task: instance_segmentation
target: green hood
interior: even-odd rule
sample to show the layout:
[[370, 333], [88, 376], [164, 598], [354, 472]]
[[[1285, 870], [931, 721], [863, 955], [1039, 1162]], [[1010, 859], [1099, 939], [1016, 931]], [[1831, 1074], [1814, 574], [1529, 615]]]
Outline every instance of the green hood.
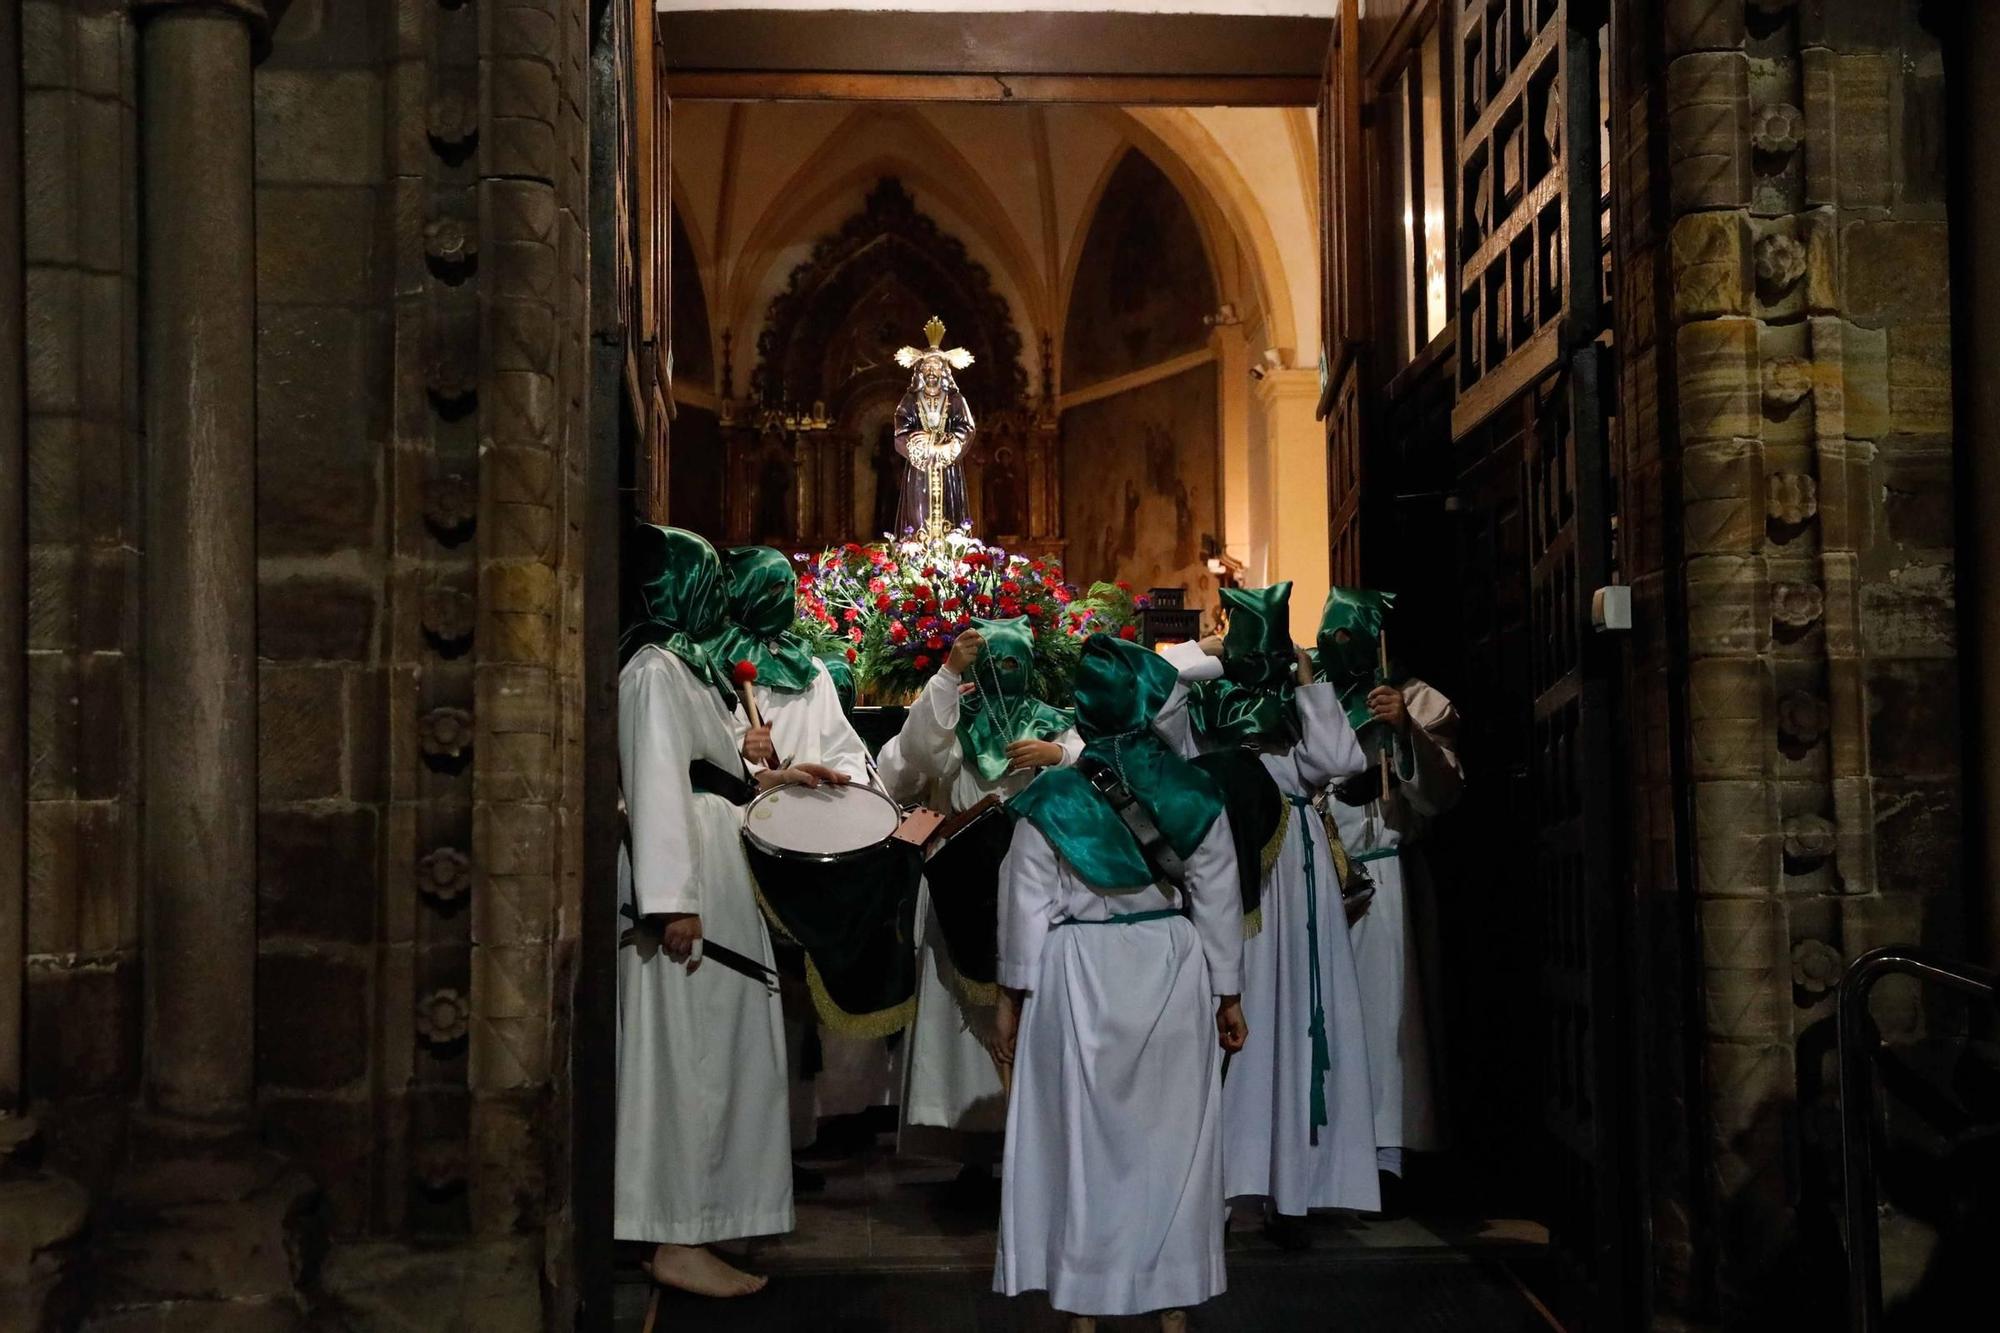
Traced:
[[637, 590], [637, 606], [620, 642], [621, 666], [643, 647], [656, 645], [685, 661], [699, 679], [715, 688], [733, 710], [737, 697], [727, 666], [718, 661], [703, 642], [725, 623], [726, 599], [720, 558], [708, 541], [689, 531], [642, 523], [636, 530], [631, 544], [631, 557]]
[[797, 618], [796, 575], [787, 556], [771, 547], [734, 547], [726, 554], [728, 617], [705, 643], [711, 653], [727, 667], [746, 660], [757, 668], [757, 684], [778, 692], [797, 693], [809, 689], [815, 677], [815, 658], [808, 644], [791, 630]]
[[[1186, 858], [1196, 850], [1225, 806], [1211, 777], [1172, 751], [1153, 730], [1152, 723], [1171, 696], [1179, 676], [1171, 664], [1147, 649], [1110, 635], [1098, 634], [1085, 641], [1076, 679], [1076, 724], [1085, 742], [1084, 756], [1101, 761], [1118, 773], [1178, 855]], [[1155, 876], [1137, 842], [1115, 812], [1075, 768], [1046, 771], [1008, 804], [1013, 813], [1032, 822], [1089, 885], [1110, 892], [1130, 891], [1153, 884]]]
[[1033, 696], [1033, 634], [1026, 616], [999, 620], [974, 619], [973, 624], [986, 643], [969, 676], [975, 689], [961, 700], [957, 732], [964, 760], [974, 766], [984, 781], [996, 782], [1009, 770], [1005, 747], [1019, 739], [1053, 740], [1074, 725], [1071, 712], [1055, 708]]
[[1289, 633], [1289, 600], [1292, 584], [1287, 580], [1262, 589], [1223, 588], [1221, 595], [1231, 614], [1222, 649], [1223, 679], [1201, 682], [1191, 688], [1191, 717], [1198, 731], [1209, 740], [1235, 745], [1252, 744], [1270, 738], [1290, 738], [1298, 735], [1293, 700], [1297, 655]]
[[1352, 726], [1359, 732], [1374, 721], [1366, 703], [1368, 693], [1386, 679], [1381, 664], [1381, 632], [1395, 599], [1394, 593], [1364, 589], [1333, 587], [1327, 596], [1317, 637], [1317, 670], [1319, 678], [1333, 685]]

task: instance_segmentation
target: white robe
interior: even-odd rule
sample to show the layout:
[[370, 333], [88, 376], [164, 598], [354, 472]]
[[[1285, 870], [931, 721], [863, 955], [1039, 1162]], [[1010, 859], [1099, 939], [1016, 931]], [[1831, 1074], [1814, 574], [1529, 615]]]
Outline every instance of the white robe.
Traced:
[[[619, 1023], [617, 1052], [614, 1235], [623, 1240], [691, 1244], [790, 1231], [793, 1223], [789, 1137], [784, 1104], [786, 1065], [779, 1000], [766, 986], [709, 961], [690, 973], [660, 950], [627, 944], [618, 950]], [[696, 758], [741, 772], [733, 728], [720, 700], [678, 657], [650, 646], [637, 652], [621, 671], [619, 689], [620, 769], [631, 837], [619, 860], [622, 924], [657, 913], [698, 912], [705, 937], [769, 965], [773, 958], [740, 843], [741, 812], [721, 797], [692, 791], [687, 766]]]
[[1186, 862], [1191, 916], [1129, 924], [1054, 924], [1065, 918], [1096, 922], [1174, 905], [1159, 886], [1109, 898], [1084, 884], [1034, 825], [1021, 821], [1001, 872], [1000, 984], [1029, 991], [1020, 1020], [1005, 1153], [995, 1289], [1009, 1295], [1043, 1289], [1059, 1311], [1108, 1316], [1192, 1306], [1223, 1292], [1220, 1050], [1215, 1023], [1216, 997], [1240, 989], [1241, 911], [1234, 851], [1225, 814]]
[[1415, 679], [1403, 687], [1413, 726], [1395, 756], [1399, 782], [1389, 799], [1352, 807], [1328, 797], [1343, 843], [1376, 885], [1376, 894], [1351, 931], [1369, 1042], [1376, 1141], [1381, 1168], [1401, 1174], [1403, 1150], [1424, 1151], [1443, 1149], [1441, 1053], [1433, 1040], [1441, 1015], [1435, 893], [1420, 841], [1434, 819], [1457, 803], [1464, 783], [1455, 747], [1458, 717], [1448, 698]]
[[[857, 1113], [877, 1105], [895, 1104], [898, 1082], [893, 1055], [884, 1039], [844, 1037], [822, 1029], [819, 1035], [824, 1066], [810, 1081], [796, 1077], [799, 1054], [807, 1034], [803, 1024], [787, 1024], [795, 1074], [790, 1090], [792, 1130], [802, 1146], [813, 1137], [812, 1130], [817, 1118]], [[815, 662], [813, 683], [802, 692], [778, 692], [761, 685], [753, 686], [760, 719], [770, 727], [779, 765], [810, 762], [826, 765], [861, 783], [869, 780], [867, 748], [841, 708], [838, 693], [823, 664]], [[747, 719], [739, 712], [739, 728], [747, 729]]]
[[[1368, 1041], [1361, 987], [1327, 832], [1317, 810], [1291, 803], [1365, 767], [1367, 760], [1330, 684], [1313, 684], [1295, 691], [1303, 738], [1288, 751], [1258, 755], [1288, 803], [1284, 842], [1259, 896], [1263, 929], [1244, 945], [1244, 1012], [1254, 1039], [1231, 1063], [1224, 1087], [1224, 1179], [1228, 1197], [1266, 1197], [1279, 1214], [1297, 1216], [1315, 1208], [1380, 1209]], [[1322, 1079], [1328, 1122], [1312, 1133], [1311, 944], [1316, 938], [1330, 1068]], [[1219, 675], [1221, 664], [1194, 645], [1177, 645], [1165, 652], [1187, 679]], [[1183, 709], [1172, 715], [1170, 733], [1190, 756], [1206, 748]], [[1308, 912], [1308, 860], [1314, 909]]]
[[[905, 1125], [942, 1128], [964, 1132], [999, 1132], [1005, 1128], [1006, 1108], [998, 1073], [986, 1048], [993, 1028], [993, 1006], [969, 1004], [957, 989], [926, 879], [918, 912], [918, 997], [904, 1063], [903, 1116]], [[962, 677], [945, 667], [934, 675], [910, 707], [903, 727], [878, 755], [879, 772], [889, 793], [901, 803], [920, 802], [932, 808], [956, 814], [990, 794], [1005, 800], [1026, 787], [1033, 773], [1007, 774], [990, 783], [964, 761], [956, 728], [960, 719]], [[1055, 739], [1064, 751], [1063, 765], [1074, 764], [1084, 744], [1073, 727]]]

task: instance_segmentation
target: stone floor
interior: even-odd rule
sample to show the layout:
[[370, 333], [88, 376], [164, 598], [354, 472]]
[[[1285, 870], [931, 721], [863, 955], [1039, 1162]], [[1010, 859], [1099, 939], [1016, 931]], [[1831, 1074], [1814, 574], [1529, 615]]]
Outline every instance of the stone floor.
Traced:
[[[771, 1294], [731, 1305], [668, 1296], [656, 1328], [738, 1333], [798, 1329], [942, 1333], [1058, 1327], [1044, 1301], [1006, 1302], [988, 1296], [997, 1209], [955, 1206], [952, 1163], [891, 1155], [880, 1150], [820, 1165], [828, 1178], [824, 1193], [799, 1197], [795, 1232], [735, 1247], [743, 1263], [774, 1278]], [[1281, 1252], [1264, 1236], [1253, 1211], [1240, 1208], [1228, 1241], [1235, 1290], [1197, 1322], [1197, 1328], [1371, 1327], [1394, 1320], [1399, 1333], [1421, 1330], [1548, 1329], [1519, 1277], [1538, 1270], [1548, 1237], [1540, 1225], [1522, 1220], [1439, 1215], [1370, 1219], [1336, 1213], [1311, 1219], [1312, 1249], [1302, 1254]], [[621, 1333], [640, 1328], [650, 1288], [630, 1269], [622, 1273], [615, 1309]], [[1303, 1300], [1315, 1316], [1303, 1325], [1282, 1303]]]

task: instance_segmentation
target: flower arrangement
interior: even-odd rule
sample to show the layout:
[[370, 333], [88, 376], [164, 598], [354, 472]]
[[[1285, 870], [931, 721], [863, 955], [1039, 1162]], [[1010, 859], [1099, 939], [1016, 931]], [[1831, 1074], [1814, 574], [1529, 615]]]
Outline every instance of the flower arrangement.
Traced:
[[842, 653], [854, 664], [858, 685], [871, 697], [889, 700], [911, 698], [945, 661], [955, 640], [977, 618], [1027, 617], [1036, 640], [1035, 687], [1039, 696], [1060, 707], [1071, 701], [1076, 663], [1087, 635], [1107, 631], [1134, 638], [1136, 615], [1143, 602], [1124, 584], [1096, 584], [1082, 597], [1066, 582], [1059, 563], [988, 546], [961, 528], [929, 541], [915, 538], [864, 545], [852, 542], [824, 551], [817, 558], [800, 557], [797, 630], [819, 654]]

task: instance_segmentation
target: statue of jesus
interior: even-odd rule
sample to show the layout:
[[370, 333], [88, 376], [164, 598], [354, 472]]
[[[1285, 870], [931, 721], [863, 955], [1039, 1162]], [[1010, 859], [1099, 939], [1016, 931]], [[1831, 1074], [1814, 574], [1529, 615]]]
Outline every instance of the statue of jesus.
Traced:
[[894, 445], [907, 462], [898, 512], [898, 529], [932, 541], [970, 518], [960, 460], [976, 431], [972, 415], [952, 373], [973, 364], [973, 354], [962, 348], [942, 350], [946, 326], [934, 315], [923, 328], [930, 342], [927, 351], [907, 346], [897, 352], [897, 363], [912, 370], [912, 379], [895, 412]]

